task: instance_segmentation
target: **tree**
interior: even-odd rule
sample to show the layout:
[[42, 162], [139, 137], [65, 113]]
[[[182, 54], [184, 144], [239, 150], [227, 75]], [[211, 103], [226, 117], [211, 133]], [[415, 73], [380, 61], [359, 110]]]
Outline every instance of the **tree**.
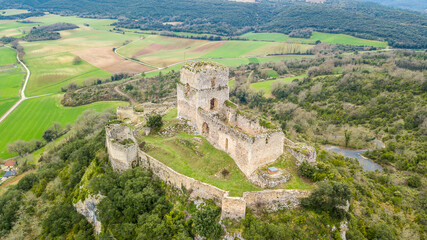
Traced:
[[20, 156], [24, 155], [25, 153], [29, 153], [30, 151], [28, 144], [28, 143], [22, 140], [18, 140], [14, 142], [13, 143], [8, 145], [7, 148], [10, 153], [16, 153]]
[[414, 175], [410, 176], [407, 180], [408, 187], [409, 186], [413, 188], [417, 188], [421, 187], [422, 184], [421, 179], [418, 175]]
[[223, 235], [223, 231], [217, 220], [218, 215], [219, 216], [220, 212], [220, 208], [219, 208], [215, 206], [209, 206], [211, 205], [207, 206], [204, 206], [198, 211], [194, 214], [193, 215], [194, 228], [200, 235], [209, 239], [218, 239]]
[[82, 61], [82, 60], [79, 56], [75, 56], [75, 58], [73, 60], [73, 65], [77, 65], [81, 63]]
[[148, 120], [147, 122], [147, 126], [151, 128], [152, 130], [156, 131], [160, 130], [163, 125], [162, 116], [159, 114], [154, 114], [150, 115]]
[[344, 132], [345, 140], [345, 147], [348, 147], [352, 133], [350, 130], [346, 129]]
[[332, 217], [342, 220], [347, 214], [345, 207], [346, 208], [351, 196], [351, 192], [347, 184], [336, 183], [332, 183], [328, 181], [319, 183], [319, 187], [313, 191], [311, 195], [307, 198], [302, 199], [301, 204], [306, 208], [328, 212]]

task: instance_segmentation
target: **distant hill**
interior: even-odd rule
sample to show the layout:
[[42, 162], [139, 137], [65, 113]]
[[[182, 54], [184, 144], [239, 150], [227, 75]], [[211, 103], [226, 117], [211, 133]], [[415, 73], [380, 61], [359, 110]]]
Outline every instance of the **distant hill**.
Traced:
[[427, 1], [425, 0], [364, 0], [367, 1], [379, 3], [386, 6], [395, 7], [400, 8], [413, 10], [418, 11], [427, 12]]
[[[77, 15], [83, 17], [108, 18], [120, 18], [117, 27], [147, 30], [183, 31], [197, 33], [210, 33], [225, 36], [235, 36], [251, 31], [261, 31], [276, 32], [288, 34], [296, 30], [310, 30], [333, 33], [341, 33], [368, 39], [387, 41], [390, 46], [401, 48], [427, 48], [427, 14], [413, 12], [385, 7], [375, 3], [344, 0], [329, 0], [323, 3], [311, 3], [304, 0], [261, 0], [256, 3], [246, 3], [221, 0], [112, 0], [0, 0], [0, 8], [23, 8], [38, 11], [46, 11], [63, 15]], [[167, 22], [183, 22], [179, 25], [163, 24]]]

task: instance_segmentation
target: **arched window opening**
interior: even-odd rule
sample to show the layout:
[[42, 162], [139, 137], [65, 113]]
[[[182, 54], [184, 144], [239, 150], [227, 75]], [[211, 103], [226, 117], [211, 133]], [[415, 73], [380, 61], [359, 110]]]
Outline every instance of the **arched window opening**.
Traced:
[[214, 98], [210, 100], [210, 110], [217, 110], [218, 108], [218, 100], [215, 98]]
[[265, 143], [268, 144], [269, 142], [269, 137], [266, 137]]

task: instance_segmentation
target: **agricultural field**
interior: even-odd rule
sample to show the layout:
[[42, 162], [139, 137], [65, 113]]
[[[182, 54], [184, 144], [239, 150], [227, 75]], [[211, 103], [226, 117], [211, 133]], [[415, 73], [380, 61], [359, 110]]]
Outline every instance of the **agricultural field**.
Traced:
[[25, 75], [23, 70], [21, 66], [17, 64], [16, 56], [16, 52], [14, 50], [4, 47], [0, 47], [0, 116], [4, 114], [16, 101], [18, 101], [19, 90]]
[[264, 81], [250, 84], [250, 86], [251, 88], [259, 91], [260, 90], [264, 91], [265, 95], [267, 96], [271, 96], [271, 88], [274, 83], [278, 81], [289, 83], [293, 81], [295, 79], [301, 79], [307, 76], [305, 75], [307, 74], [302, 74], [302, 75], [290, 77], [280, 78], [277, 79]]
[[48, 96], [25, 100], [0, 126], [0, 153], [0, 158], [4, 159], [13, 156], [13, 154], [7, 152], [7, 144], [20, 139], [26, 141], [36, 139], [41, 139], [43, 132], [53, 124], [53, 122], [60, 122], [63, 126], [67, 123], [73, 123], [82, 112], [89, 109], [93, 109], [99, 112], [109, 109], [114, 109], [118, 106], [126, 105], [128, 103], [122, 102], [102, 102], [76, 107], [63, 107], [60, 103], [61, 95], [51, 95], [53, 96]]
[[389, 45], [385, 42], [363, 39], [343, 34], [333, 34], [329, 33], [313, 32], [312, 37], [308, 39], [300, 38], [292, 38], [287, 35], [279, 33], [255, 33], [251, 32], [240, 36], [246, 38], [250, 40], [264, 41], [287, 42], [291, 42], [310, 43], [312, 44], [319, 40], [323, 43], [338, 44], [350, 45], [363, 46], [382, 47], [386, 47]]
[[4, 10], [0, 10], [0, 15], [3, 16], [8, 16], [20, 14], [26, 13], [29, 11], [22, 9], [6, 9]]

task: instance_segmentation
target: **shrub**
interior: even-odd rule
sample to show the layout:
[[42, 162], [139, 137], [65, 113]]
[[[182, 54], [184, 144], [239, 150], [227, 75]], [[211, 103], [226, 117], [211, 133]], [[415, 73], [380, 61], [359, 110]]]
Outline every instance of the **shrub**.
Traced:
[[422, 185], [421, 178], [417, 175], [413, 175], [411, 176], [407, 179], [407, 183], [409, 187], [416, 188], [422, 187], [420, 186]]
[[154, 114], [150, 115], [148, 120], [147, 122], [147, 126], [151, 128], [152, 130], [156, 131], [160, 130], [163, 125], [162, 116], [159, 114]]
[[217, 220], [218, 215], [219, 216], [220, 212], [220, 208], [219, 208], [215, 206], [203, 206], [201, 210], [197, 211], [193, 216], [194, 228], [200, 235], [209, 239], [219, 239], [223, 235], [223, 231], [220, 225]]
[[348, 214], [344, 208], [350, 200], [351, 192], [347, 184], [333, 183], [329, 182], [321, 182], [316, 190], [313, 191], [311, 195], [307, 198], [302, 199], [301, 204], [306, 208], [328, 212], [330, 216], [340, 220], [347, 216]]

